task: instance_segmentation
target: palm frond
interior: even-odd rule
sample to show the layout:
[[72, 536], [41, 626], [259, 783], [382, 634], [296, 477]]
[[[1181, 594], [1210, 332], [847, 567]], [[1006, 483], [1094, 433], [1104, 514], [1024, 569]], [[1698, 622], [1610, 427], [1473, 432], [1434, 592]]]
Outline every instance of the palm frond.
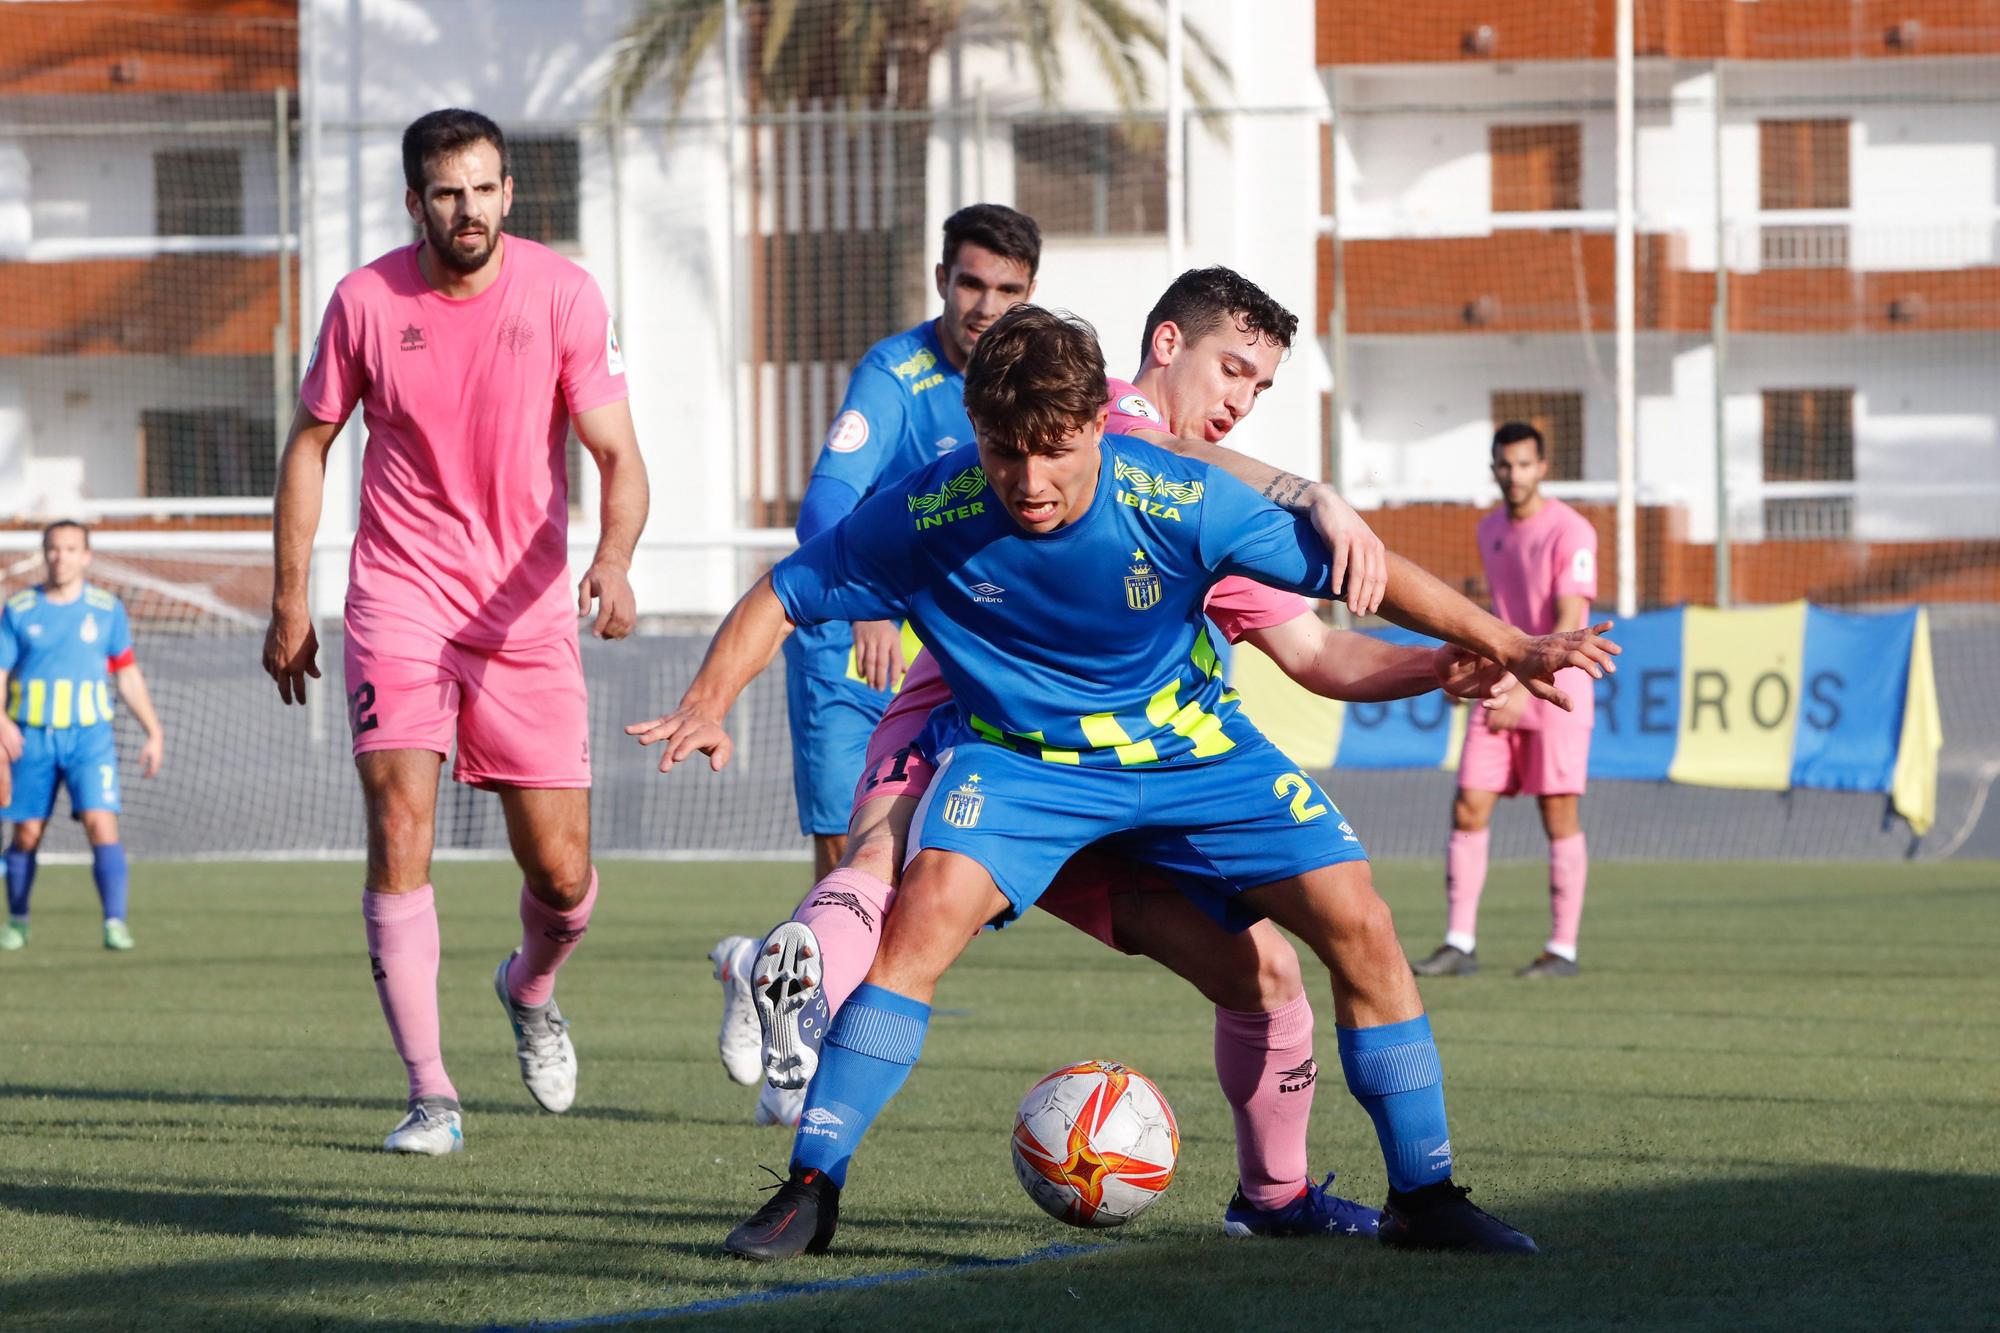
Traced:
[[683, 102], [701, 60], [719, 39], [723, 23], [723, 8], [712, 0], [642, 0], [638, 13], [615, 48], [606, 99], [621, 116], [647, 87], [664, 73], [671, 105], [676, 108]]
[[[1044, 101], [1054, 99], [1062, 81], [1061, 39], [1073, 21], [1119, 106], [1142, 106], [1150, 95], [1148, 56], [1165, 56], [1163, 0], [810, 0], [742, 0], [743, 17], [757, 35], [758, 94], [769, 101], [832, 93], [852, 105], [876, 96], [885, 70], [905, 46], [935, 52], [954, 30], [972, 44], [1012, 48], [1026, 57]], [[606, 100], [621, 115], [655, 79], [664, 80], [672, 107], [682, 104], [702, 62], [718, 43], [723, 24], [723, 0], [638, 0], [635, 16], [615, 49]], [[1195, 106], [1212, 107], [1209, 78], [1232, 83], [1228, 64], [1209, 35], [1189, 22], [1183, 84]], [[823, 59], [828, 50], [837, 54], [830, 82]]]
[[798, 0], [769, 0], [764, 26], [762, 48], [760, 55], [760, 67], [768, 80], [775, 70], [793, 31], [798, 14]]

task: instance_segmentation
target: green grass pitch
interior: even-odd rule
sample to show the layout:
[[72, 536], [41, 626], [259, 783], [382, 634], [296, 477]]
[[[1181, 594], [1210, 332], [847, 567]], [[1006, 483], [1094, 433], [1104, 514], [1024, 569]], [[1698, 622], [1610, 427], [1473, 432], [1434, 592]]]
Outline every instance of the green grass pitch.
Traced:
[[[719, 1238], [759, 1201], [760, 1163], [783, 1169], [789, 1137], [748, 1123], [754, 1092], [727, 1083], [714, 1052], [717, 996], [703, 953], [721, 933], [760, 928], [788, 912], [805, 874], [800, 866], [609, 864], [594, 928], [561, 983], [582, 1063], [578, 1105], [561, 1119], [538, 1113], [521, 1087], [489, 975], [515, 937], [513, 880], [503, 865], [440, 866], [446, 1054], [465, 1101], [469, 1153], [447, 1160], [390, 1158], [375, 1149], [400, 1112], [402, 1076], [380, 1023], [362, 946], [354, 865], [135, 864], [133, 954], [103, 952], [84, 871], [44, 870], [29, 950], [0, 957], [0, 1326], [24, 1328], [430, 1329], [572, 1320], [685, 1305], [790, 1284], [940, 1268], [1082, 1242], [1087, 1254], [727, 1310], [699, 1320], [719, 1327], [1200, 1328], [1964, 1328], [2000, 1326], [1994, 1233], [2000, 1202], [2000, 867], [1600, 864], [1592, 881], [1583, 978], [1535, 985], [1511, 978], [1546, 929], [1536, 866], [1499, 867], [1488, 890], [1480, 977], [1426, 982], [1445, 1065], [1460, 1175], [1478, 1201], [1537, 1236], [1548, 1253], [1535, 1263], [1401, 1255], [1365, 1243], [1228, 1241], [1219, 1230], [1234, 1174], [1228, 1114], [1211, 1075], [1209, 1010], [1182, 982], [1040, 918], [975, 944], [942, 989], [924, 1061], [854, 1167], [836, 1253], [772, 1270], [723, 1260]], [[1121, 1233], [1072, 1233], [1039, 1214], [1013, 1181], [1006, 1143], [1013, 1105], [1034, 1078], [1065, 1061], [1098, 1056], [1128, 1061], [1160, 1082], [1185, 1131], [1181, 1176], [1156, 1209]], [[1341, 1085], [1322, 980], [1312, 1161], [1353, 1195], [1378, 1202], [1385, 1182], [1370, 1128]], [[1442, 915], [1436, 864], [1379, 868], [1411, 950], [1432, 947]]]

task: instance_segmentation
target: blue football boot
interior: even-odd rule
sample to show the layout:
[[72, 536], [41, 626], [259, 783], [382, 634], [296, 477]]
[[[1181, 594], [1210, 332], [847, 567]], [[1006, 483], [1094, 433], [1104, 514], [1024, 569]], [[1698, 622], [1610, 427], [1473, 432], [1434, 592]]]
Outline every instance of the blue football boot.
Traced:
[[1285, 1237], [1316, 1235], [1333, 1235], [1374, 1238], [1379, 1231], [1380, 1217], [1378, 1210], [1330, 1193], [1336, 1176], [1330, 1172], [1322, 1184], [1308, 1183], [1297, 1198], [1281, 1208], [1270, 1210], [1256, 1208], [1247, 1201], [1239, 1188], [1225, 1210], [1225, 1234], [1234, 1237], [1262, 1236]]

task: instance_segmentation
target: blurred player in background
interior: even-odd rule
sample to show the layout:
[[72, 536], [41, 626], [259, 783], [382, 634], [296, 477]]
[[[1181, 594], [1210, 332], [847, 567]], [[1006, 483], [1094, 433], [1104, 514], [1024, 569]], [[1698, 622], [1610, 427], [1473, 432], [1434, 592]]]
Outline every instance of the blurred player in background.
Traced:
[[[1033, 295], [1040, 254], [1040, 234], [1032, 218], [1002, 205], [974, 204], [953, 213], [943, 225], [943, 252], [933, 276], [944, 307], [938, 316], [875, 344], [856, 365], [801, 502], [796, 532], [801, 544], [832, 526], [877, 490], [973, 439], [962, 405], [964, 368], [980, 334], [1005, 310]], [[840, 862], [845, 838], [848, 797], [861, 768], [868, 741], [906, 667], [900, 622], [827, 623], [800, 631], [784, 646], [795, 793], [801, 830], [814, 839], [816, 880]], [[727, 984], [733, 960], [718, 949], [713, 956], [718, 978]]]
[[39, 848], [61, 784], [68, 789], [72, 814], [81, 822], [92, 851], [93, 874], [102, 909], [104, 947], [127, 951], [135, 946], [127, 923], [128, 865], [118, 828], [120, 802], [110, 683], [145, 733], [140, 769], [147, 780], [155, 776], [163, 759], [164, 735], [135, 658], [126, 609], [118, 597], [83, 580], [92, 559], [88, 531], [81, 523], [65, 521], [51, 524], [43, 532], [44, 583], [10, 596], [0, 617], [0, 673], [6, 680], [6, 711], [0, 722], [0, 749], [11, 762], [0, 774], [7, 783], [5, 818], [14, 822], [14, 836], [4, 856], [10, 920], [0, 935], [0, 950], [19, 950], [28, 943], [30, 899]]
[[[1471, 975], [1477, 971], [1476, 932], [1478, 908], [1487, 873], [1490, 820], [1499, 796], [1535, 795], [1549, 844], [1551, 932], [1542, 952], [1515, 975], [1538, 980], [1577, 976], [1577, 946], [1588, 859], [1578, 808], [1585, 788], [1594, 713], [1594, 692], [1584, 672], [1570, 671], [1560, 681], [1573, 702], [1568, 712], [1518, 692], [1503, 708], [1474, 716], [1465, 736], [1446, 860], [1447, 931], [1443, 945], [1412, 967], [1421, 976]], [[1479, 522], [1477, 540], [1496, 616], [1533, 635], [1581, 629], [1590, 623], [1590, 603], [1597, 591], [1595, 529], [1575, 509], [1539, 490], [1548, 470], [1545, 439], [1533, 424], [1508, 421], [1495, 432], [1491, 449], [1491, 470], [1504, 502]]]
[[[501, 129], [480, 113], [450, 108], [417, 119], [402, 138], [407, 211], [423, 236], [343, 278], [328, 305], [281, 465], [276, 507], [277, 583], [263, 661], [286, 702], [305, 702], [305, 676], [318, 677], [316, 636], [307, 600], [309, 559], [322, 504], [327, 450], [358, 403], [369, 430], [346, 606], [344, 668], [353, 746], [368, 813], [368, 873], [362, 908], [377, 994], [409, 1079], [407, 1114], [383, 1143], [386, 1150], [437, 1155], [463, 1149], [460, 1100], [442, 1062], [437, 990], [440, 937], [429, 868], [441, 762], [456, 740], [455, 779], [499, 794], [521, 882], [521, 946], [496, 968], [495, 989], [513, 1028], [522, 1080], [544, 1110], [563, 1112], [576, 1095], [576, 1054], [553, 995], [556, 972], [586, 931], [598, 889], [590, 858], [588, 712], [575, 618], [597, 603], [595, 634], [623, 638], [637, 618], [627, 575], [649, 502], [616, 333], [596, 283], [578, 266], [531, 241], [502, 234], [514, 188]], [[600, 470], [601, 540], [574, 597], [568, 590], [566, 440], [572, 428]]]

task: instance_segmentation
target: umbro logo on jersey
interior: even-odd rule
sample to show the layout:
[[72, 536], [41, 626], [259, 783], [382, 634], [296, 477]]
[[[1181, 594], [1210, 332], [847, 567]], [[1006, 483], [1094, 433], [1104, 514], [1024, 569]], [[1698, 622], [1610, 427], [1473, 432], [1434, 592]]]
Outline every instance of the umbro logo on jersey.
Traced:
[[423, 350], [427, 348], [424, 331], [421, 327], [410, 325], [401, 330], [401, 351]]
[[1277, 1076], [1280, 1081], [1279, 1092], [1283, 1094], [1299, 1092], [1310, 1088], [1316, 1080], [1316, 1061], [1309, 1057], [1300, 1065], [1292, 1069], [1281, 1071]]
[[1001, 603], [1005, 589], [989, 582], [982, 582], [971, 585], [969, 590], [975, 595], [975, 601], [983, 603]]

